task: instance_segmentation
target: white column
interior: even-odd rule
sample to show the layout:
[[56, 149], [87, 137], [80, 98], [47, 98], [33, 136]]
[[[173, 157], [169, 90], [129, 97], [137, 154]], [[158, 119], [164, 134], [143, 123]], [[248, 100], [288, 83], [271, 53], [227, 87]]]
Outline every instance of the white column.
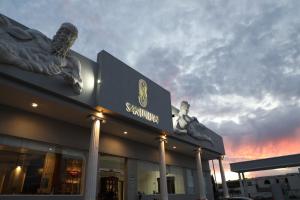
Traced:
[[240, 187], [241, 195], [244, 196], [245, 196], [245, 193], [243, 183], [241, 178], [241, 174], [239, 173], [238, 172], [239, 180]]
[[229, 194], [227, 185], [225, 176], [224, 169], [222, 163], [222, 161], [223, 157], [221, 157], [217, 160], [219, 160], [220, 174], [221, 172], [222, 185], [224, 198], [229, 198]]
[[201, 152], [202, 152], [201, 148], [198, 148], [196, 152], [196, 158], [197, 170], [197, 174], [199, 190], [199, 196], [200, 200], [207, 200], [206, 196], [205, 183], [203, 173], [201, 158]]
[[88, 158], [86, 173], [85, 184], [85, 195], [84, 199], [87, 200], [96, 200], [97, 184], [98, 161], [99, 144], [100, 128], [100, 119], [95, 117], [91, 117], [93, 121], [90, 139], [89, 153]]
[[161, 200], [168, 200], [167, 182], [166, 171], [165, 153], [165, 148], [166, 136], [161, 136], [159, 141], [160, 141], [159, 149], [160, 153], [160, 194]]
[[247, 180], [245, 178], [244, 172], [242, 172], [242, 176], [243, 180], [244, 191], [245, 197], [248, 197], [248, 191]]

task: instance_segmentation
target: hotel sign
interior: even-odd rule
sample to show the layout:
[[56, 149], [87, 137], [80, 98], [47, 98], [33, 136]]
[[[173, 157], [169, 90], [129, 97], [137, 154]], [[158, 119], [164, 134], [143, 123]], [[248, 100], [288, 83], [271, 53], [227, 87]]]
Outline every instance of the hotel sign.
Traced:
[[97, 102], [98, 106], [105, 108], [111, 111], [111, 112], [158, 129], [164, 131], [172, 132], [172, 121], [171, 106], [170, 93], [149, 79], [125, 64], [103, 50], [98, 56], [99, 73], [98, 77], [101, 77], [101, 83], [97, 89]]
[[133, 114], [134, 115], [147, 120], [154, 123], [158, 124], [159, 122], [159, 117], [156, 115], [140, 107], [134, 105], [128, 102], [126, 104], [126, 111]]
[[[159, 116], [156, 115], [138, 106], [136, 106], [128, 102], [126, 102], [126, 111], [141, 118], [145, 119], [151, 122], [158, 124], [159, 122]], [[140, 79], [138, 83], [139, 93], [138, 99], [140, 106], [144, 107], [145, 109], [147, 106], [148, 99], [147, 94], [147, 90], [148, 90], [146, 81], [142, 79]]]

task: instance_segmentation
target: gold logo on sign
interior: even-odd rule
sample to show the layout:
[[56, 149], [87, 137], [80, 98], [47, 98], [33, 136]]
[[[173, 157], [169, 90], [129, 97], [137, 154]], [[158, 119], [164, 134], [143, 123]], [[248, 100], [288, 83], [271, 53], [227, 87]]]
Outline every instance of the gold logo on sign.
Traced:
[[[127, 112], [131, 113], [131, 114], [146, 120], [152, 122], [156, 124], [159, 124], [159, 116], [152, 113], [144, 109], [147, 106], [148, 102], [148, 97], [147, 90], [148, 90], [146, 81], [142, 79], [140, 79], [138, 83], [139, 90], [138, 95], [138, 100], [141, 107], [134, 105], [128, 102], [125, 103], [126, 109]], [[141, 108], [142, 106], [143, 108]]]
[[145, 108], [146, 107], [148, 102], [147, 91], [148, 87], [147, 89], [147, 84], [145, 80], [141, 79], [139, 81], [139, 92], [138, 99], [141, 106]]

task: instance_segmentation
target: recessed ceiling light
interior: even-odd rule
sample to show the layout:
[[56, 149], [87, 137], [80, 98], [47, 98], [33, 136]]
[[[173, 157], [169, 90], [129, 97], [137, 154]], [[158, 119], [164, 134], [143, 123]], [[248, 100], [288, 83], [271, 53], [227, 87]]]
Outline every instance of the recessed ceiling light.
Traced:
[[126, 135], [129, 133], [126, 131], [122, 132]]
[[178, 147], [174, 146], [171, 148], [175, 149]]
[[38, 104], [33, 102], [31, 105], [31, 106], [35, 108], [38, 107]]

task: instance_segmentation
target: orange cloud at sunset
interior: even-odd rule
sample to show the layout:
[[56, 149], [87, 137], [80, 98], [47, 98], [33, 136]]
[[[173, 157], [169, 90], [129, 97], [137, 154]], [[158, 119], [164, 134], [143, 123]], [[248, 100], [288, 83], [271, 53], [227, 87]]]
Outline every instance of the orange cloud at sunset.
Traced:
[[233, 143], [226, 137], [224, 137], [225, 148], [227, 157], [234, 162], [239, 162], [239, 161], [259, 159], [278, 156], [300, 153], [300, 127], [294, 133], [282, 138], [278, 139], [271, 139], [271, 137], [269, 141], [258, 141], [253, 140], [249, 137], [245, 137], [245, 138], [241, 140], [240, 144]]
[[[226, 177], [227, 180], [233, 180], [238, 179], [238, 174], [230, 171], [229, 163], [259, 159], [271, 157], [275, 157], [280, 156], [300, 153], [300, 127], [292, 134], [287, 134], [287, 136], [279, 139], [271, 139], [271, 137], [269, 141], [256, 141], [249, 137], [244, 137], [240, 141], [240, 143], [235, 143], [227, 137], [224, 137], [224, 142], [225, 146], [226, 156], [224, 160], [224, 165]], [[252, 177], [277, 174], [284, 174], [292, 172], [292, 167], [291, 169], [287, 169], [273, 170], [267, 173], [253, 172], [245, 173], [246, 177]], [[218, 167], [217, 162], [215, 162], [216, 172], [217, 181], [220, 182], [220, 176]]]

